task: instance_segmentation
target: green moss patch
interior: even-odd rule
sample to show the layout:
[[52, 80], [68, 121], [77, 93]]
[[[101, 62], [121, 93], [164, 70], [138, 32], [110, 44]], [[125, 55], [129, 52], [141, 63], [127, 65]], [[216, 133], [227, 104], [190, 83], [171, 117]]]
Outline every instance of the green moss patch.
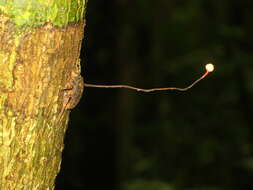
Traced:
[[47, 22], [51, 22], [56, 26], [64, 26], [71, 22], [77, 22], [81, 20], [86, 12], [86, 8], [87, 0], [0, 0], [0, 13], [4, 14], [11, 18], [15, 24], [19, 27], [26, 25], [29, 26], [36, 26], [41, 25]]

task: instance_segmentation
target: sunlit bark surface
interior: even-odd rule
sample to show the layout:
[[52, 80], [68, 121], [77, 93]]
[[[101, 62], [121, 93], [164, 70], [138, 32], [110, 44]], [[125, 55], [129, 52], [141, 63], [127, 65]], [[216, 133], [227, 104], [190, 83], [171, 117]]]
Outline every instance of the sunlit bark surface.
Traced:
[[6, 15], [0, 14], [0, 190], [44, 190], [53, 189], [55, 178], [60, 169], [61, 155], [63, 148], [63, 141], [68, 120], [69, 110], [67, 104], [66, 92], [72, 89], [75, 82], [80, 73], [80, 63], [79, 56], [84, 24], [82, 21], [68, 24], [62, 27], [55, 26], [49, 22], [42, 25], [27, 29], [25, 28], [18, 28]]

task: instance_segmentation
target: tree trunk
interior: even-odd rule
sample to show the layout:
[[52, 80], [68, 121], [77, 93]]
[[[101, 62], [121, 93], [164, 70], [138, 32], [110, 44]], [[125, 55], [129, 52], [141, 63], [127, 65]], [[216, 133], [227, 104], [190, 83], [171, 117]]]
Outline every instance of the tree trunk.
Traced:
[[20, 1], [10, 0], [0, 0], [0, 189], [5, 190], [46, 190], [53, 189], [56, 176], [59, 171], [60, 167], [64, 136], [66, 130], [68, 119], [70, 109], [74, 107], [77, 103], [82, 91], [82, 79], [80, 76], [80, 62], [79, 58], [81, 42], [83, 37], [84, 17], [87, 1], [85, 0], [47, 0], [43, 1], [39, 0], [24, 0]]

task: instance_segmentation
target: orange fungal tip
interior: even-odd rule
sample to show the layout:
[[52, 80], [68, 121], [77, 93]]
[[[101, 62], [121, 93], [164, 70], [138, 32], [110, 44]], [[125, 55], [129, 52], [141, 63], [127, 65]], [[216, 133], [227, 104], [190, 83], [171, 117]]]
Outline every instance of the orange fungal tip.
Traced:
[[207, 72], [213, 72], [214, 70], [214, 65], [212, 63], [208, 63], [208, 65], [207, 63], [205, 67]]

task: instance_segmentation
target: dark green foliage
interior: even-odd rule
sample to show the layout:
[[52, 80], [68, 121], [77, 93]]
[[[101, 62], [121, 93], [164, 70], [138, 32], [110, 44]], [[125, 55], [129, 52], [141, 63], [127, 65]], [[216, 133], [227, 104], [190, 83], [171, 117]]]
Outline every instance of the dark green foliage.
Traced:
[[[253, 126], [252, 114], [253, 110], [252, 98], [253, 92], [253, 35], [252, 15], [253, 1], [249, 0], [239, 1], [224, 0], [220, 1], [204, 0], [181, 1], [149, 0], [138, 0], [136, 1], [90, 1], [88, 7], [88, 24], [86, 31], [84, 54], [84, 74], [86, 82], [109, 83], [120, 83], [129, 84], [141, 87], [156, 87], [171, 86], [184, 87], [204, 72], [204, 65], [210, 61], [215, 62], [217, 70], [188, 92], [164, 92], [153, 94], [145, 94], [124, 90], [85, 89], [85, 93], [82, 103], [76, 111], [72, 118], [73, 126], [70, 126], [68, 135], [62, 175], [70, 171], [69, 166], [72, 162], [79, 163], [70, 167], [72, 171], [72, 177], [67, 177], [72, 189], [98, 189], [101, 184], [105, 189], [128, 190], [183, 190], [224, 190], [253, 189], [253, 146], [252, 142]], [[76, 186], [77, 180], [80, 188]], [[72, 145], [76, 147], [73, 151]]]

